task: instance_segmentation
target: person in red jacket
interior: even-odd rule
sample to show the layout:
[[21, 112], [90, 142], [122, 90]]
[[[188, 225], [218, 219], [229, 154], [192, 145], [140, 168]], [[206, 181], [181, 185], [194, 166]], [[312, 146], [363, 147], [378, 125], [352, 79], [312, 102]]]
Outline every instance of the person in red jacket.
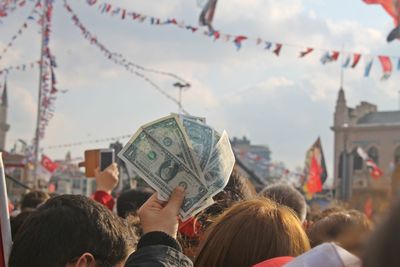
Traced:
[[113, 189], [117, 186], [119, 180], [119, 176], [118, 165], [114, 163], [101, 172], [97, 169], [95, 170], [96, 186], [96, 191], [93, 196], [94, 200], [102, 204], [112, 211], [115, 205], [115, 201], [111, 194]]

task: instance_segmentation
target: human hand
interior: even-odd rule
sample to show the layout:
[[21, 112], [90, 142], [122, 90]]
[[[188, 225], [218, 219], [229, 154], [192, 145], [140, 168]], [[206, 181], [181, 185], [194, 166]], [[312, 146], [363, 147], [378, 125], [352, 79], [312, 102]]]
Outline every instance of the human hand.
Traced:
[[159, 201], [157, 197], [157, 193], [154, 193], [143, 205], [138, 212], [144, 234], [155, 231], [160, 231], [166, 233], [176, 239], [178, 228], [178, 218], [179, 210], [182, 204], [185, 197], [185, 189], [182, 187], [177, 187], [172, 193], [168, 201], [169, 202], [165, 202]]
[[104, 191], [108, 193], [109, 194], [111, 194], [112, 190], [115, 188], [118, 183], [119, 178], [117, 177], [119, 176], [118, 165], [115, 163], [113, 163], [104, 170], [104, 171], [100, 172], [98, 167], [95, 171], [96, 183], [96, 190], [99, 191]]

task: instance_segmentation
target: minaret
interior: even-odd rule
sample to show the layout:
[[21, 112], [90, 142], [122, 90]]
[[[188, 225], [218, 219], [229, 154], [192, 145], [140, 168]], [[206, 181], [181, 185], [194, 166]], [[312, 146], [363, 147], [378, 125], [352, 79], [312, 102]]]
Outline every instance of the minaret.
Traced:
[[336, 105], [334, 117], [334, 127], [342, 127], [343, 125], [344, 124], [349, 122], [349, 116], [347, 104], [345, 96], [345, 93], [342, 87], [341, 87], [339, 91], [337, 100]]
[[5, 150], [6, 138], [6, 134], [10, 127], [10, 126], [7, 122], [7, 116], [8, 102], [7, 89], [7, 85], [5, 81], [3, 92], [1, 97], [0, 110], [0, 150]]

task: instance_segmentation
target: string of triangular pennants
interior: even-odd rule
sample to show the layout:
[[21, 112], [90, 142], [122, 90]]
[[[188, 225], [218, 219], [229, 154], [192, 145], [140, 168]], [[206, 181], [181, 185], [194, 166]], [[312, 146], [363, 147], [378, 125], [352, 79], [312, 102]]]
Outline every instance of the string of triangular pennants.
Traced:
[[[8, 16], [12, 13], [19, 8], [23, 7], [28, 1], [26, 0], [3, 0], [1, 1], [0, 2], [0, 18], [1, 18], [4, 18]], [[35, 2], [38, 0], [29, 0], [30, 3], [31, 2]], [[2, 22], [2, 20], [0, 19], [0, 25]]]
[[6, 75], [10, 73], [12, 71], [25, 71], [30, 70], [40, 65], [40, 60], [36, 60], [38, 61], [33, 61], [28, 63], [24, 63], [24, 64], [10, 66], [2, 69], [0, 69], [0, 75], [4, 74]]
[[39, 21], [40, 23], [40, 19], [41, 15], [39, 9], [40, 11], [41, 6], [40, 1], [37, 1], [37, 2], [34, 7], [31, 11], [18, 30], [11, 38], [11, 39], [7, 44], [5, 48], [1, 51], [0, 56], [0, 62], [4, 56], [13, 45], [14, 43], [18, 38], [18, 37], [22, 35], [28, 27], [30, 21]]
[[217, 30], [206, 30], [202, 31], [199, 27], [193, 26], [180, 21], [174, 18], [164, 19], [158, 18], [154, 16], [145, 15], [140, 13], [116, 6], [108, 2], [95, 0], [86, 0], [87, 4], [98, 9], [101, 14], [106, 14], [111, 16], [120, 18], [121, 20], [132, 21], [139, 23], [146, 23], [155, 26], [172, 25], [185, 30], [195, 33], [197, 32], [209, 38], [213, 38], [214, 41], [221, 40], [228, 43], [233, 43], [239, 51], [245, 43], [252, 42], [259, 46], [264, 50], [270, 51], [278, 57], [282, 54], [285, 46], [297, 48], [301, 49], [298, 55], [299, 58], [304, 58], [318, 50], [324, 52], [320, 59], [321, 64], [325, 64], [338, 61], [341, 56], [343, 60], [342, 68], [354, 69], [359, 66], [361, 59], [364, 59], [364, 78], [369, 76], [375, 60], [380, 63], [383, 75], [382, 80], [388, 79], [391, 75], [394, 69], [393, 64], [397, 62], [396, 70], [400, 72], [400, 57], [395, 57], [384, 55], [376, 55], [364, 54], [356, 52], [340, 52], [335, 50], [310, 47], [306, 47], [298, 45], [267, 41], [262, 38], [251, 38], [246, 35], [236, 35], [223, 33]]
[[45, 0], [43, 5], [46, 5], [45, 12], [42, 17], [41, 23], [43, 23], [44, 33], [42, 33], [43, 51], [43, 60], [40, 65], [42, 73], [41, 78], [41, 89], [40, 87], [41, 92], [40, 103], [41, 107], [39, 128], [39, 132], [37, 138], [43, 139], [45, 135], [45, 131], [51, 119], [54, 115], [55, 109], [55, 102], [57, 98], [58, 89], [56, 87], [57, 82], [55, 72], [54, 70], [57, 66], [55, 56], [51, 52], [49, 44], [50, 42], [51, 26], [53, 10], [53, 4], [54, 0]]
[[[147, 68], [126, 59], [122, 54], [118, 53], [111, 52], [104, 44], [99, 41], [97, 37], [88, 30], [82, 23], [75, 12], [74, 12], [69, 4], [64, 0], [64, 6], [67, 11], [71, 14], [71, 18], [77, 28], [79, 28], [85, 39], [100, 50], [106, 58], [110, 60], [114, 63], [123, 67], [128, 71], [150, 84], [153, 88], [178, 105], [180, 105], [180, 101], [168, 93], [153, 81], [144, 74], [139, 71], [141, 71], [158, 74], [171, 77], [181, 82], [185, 83], [185, 85], [190, 86], [190, 83], [182, 78], [175, 74], [163, 71]], [[189, 114], [186, 110], [182, 108], [182, 111], [187, 114]]]
[[104, 138], [87, 140], [83, 141], [74, 142], [62, 144], [52, 145], [42, 148], [44, 149], [51, 149], [66, 148], [84, 145], [87, 144], [99, 143], [108, 142], [118, 141], [126, 139], [128, 139], [133, 135], [129, 134], [125, 134], [127, 135], [123, 135], [112, 137], [108, 137]]

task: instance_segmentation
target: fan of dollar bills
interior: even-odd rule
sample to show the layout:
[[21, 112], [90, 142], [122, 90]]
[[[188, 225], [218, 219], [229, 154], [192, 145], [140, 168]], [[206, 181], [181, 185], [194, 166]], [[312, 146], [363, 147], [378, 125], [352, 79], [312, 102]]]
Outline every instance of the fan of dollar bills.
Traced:
[[212, 198], [226, 186], [233, 168], [235, 160], [227, 133], [223, 131], [222, 135], [206, 124], [203, 118], [173, 114], [143, 126], [137, 131], [121, 151], [118, 156], [152, 187], [157, 191], [161, 200], [167, 200], [173, 189], [179, 186], [186, 188], [186, 197], [180, 211], [180, 216], [183, 221], [187, 219], [214, 203]]

